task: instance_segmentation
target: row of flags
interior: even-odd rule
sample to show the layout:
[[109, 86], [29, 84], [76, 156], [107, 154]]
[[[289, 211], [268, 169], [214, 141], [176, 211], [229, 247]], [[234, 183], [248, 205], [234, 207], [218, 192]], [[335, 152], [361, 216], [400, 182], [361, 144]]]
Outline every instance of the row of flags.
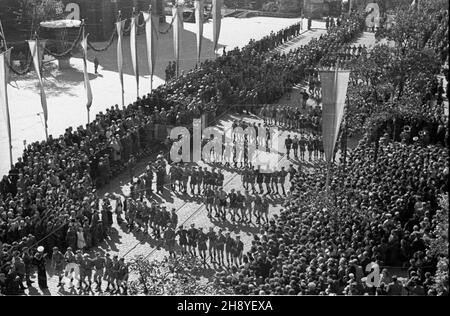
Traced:
[[[159, 30], [158, 28], [159, 24], [157, 16], [152, 15], [150, 7], [150, 12], [143, 12], [145, 24], [148, 62], [150, 73], [150, 91], [153, 87], [153, 78], [156, 60], [157, 42]], [[172, 9], [172, 21], [174, 54], [176, 62], [176, 75], [179, 75], [180, 49], [182, 33], [184, 28], [183, 17], [184, 10], [182, 5], [176, 4]], [[194, 3], [196, 26], [197, 63], [200, 63], [202, 47], [204, 14], [204, 0], [195, 0]], [[139, 73], [138, 64], [137, 43], [136, 39], [139, 15], [134, 15], [131, 19], [130, 41], [132, 65], [136, 79], [137, 93], [139, 97]], [[123, 67], [123, 53], [122, 49], [123, 37], [123, 32], [125, 24], [125, 19], [116, 23], [116, 29], [118, 34], [117, 51], [117, 59], [119, 76], [122, 92], [122, 105], [124, 105]], [[214, 51], [216, 51], [220, 33], [221, 19], [221, 11], [223, 4], [223, 0], [212, 0], [213, 34]]]
[[[6, 116], [10, 151], [10, 161], [12, 164], [11, 143], [11, 131], [7, 90], [11, 50], [6, 47], [6, 38], [0, 21], [0, 105]], [[148, 62], [150, 73], [150, 92], [153, 88], [153, 77], [155, 69], [159, 27], [158, 17], [152, 14], [150, 6], [149, 12], [143, 12], [145, 24]], [[46, 138], [48, 138], [48, 116], [47, 101], [43, 83], [43, 76], [41, 71], [44, 52], [46, 44], [46, 40], [41, 40], [37, 39], [28, 41], [29, 48], [32, 56], [34, 68], [38, 77], [40, 93], [40, 97], [44, 120]], [[87, 68], [87, 61], [88, 39], [89, 34], [85, 34], [85, 26], [83, 22], [82, 29], [81, 47], [83, 54], [84, 83], [86, 94], [86, 104], [88, 119], [88, 123], [90, 120], [89, 113], [93, 100], [93, 95]], [[173, 7], [173, 26], [174, 50], [177, 68], [177, 76], [180, 57], [179, 53], [183, 26], [183, 6], [178, 4]], [[137, 93], [139, 97], [139, 74], [137, 44], [137, 32], [139, 15], [134, 14], [131, 19], [130, 42], [132, 65], [136, 79]], [[123, 57], [123, 52], [122, 48], [125, 19], [116, 23], [115, 27], [118, 35], [117, 48], [117, 60], [118, 70], [121, 87], [122, 103], [124, 105]], [[204, 0], [195, 0], [194, 3], [196, 23], [197, 51], [197, 61], [199, 64], [202, 48], [204, 7]], [[213, 0], [212, 3], [214, 52], [216, 50], [220, 32], [222, 0]]]

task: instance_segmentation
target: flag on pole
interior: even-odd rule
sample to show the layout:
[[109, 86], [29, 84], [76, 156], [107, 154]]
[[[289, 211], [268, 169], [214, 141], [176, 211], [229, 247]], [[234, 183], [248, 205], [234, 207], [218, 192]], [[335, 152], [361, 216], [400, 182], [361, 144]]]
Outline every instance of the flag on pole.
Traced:
[[137, 97], [139, 97], [139, 67], [138, 62], [137, 47], [136, 34], [139, 16], [131, 17], [130, 43], [131, 53], [132, 64], [134, 72], [136, 78], [137, 90]]
[[121, 86], [122, 102], [122, 106], [124, 106], [124, 92], [123, 71], [123, 53], [122, 49], [123, 33], [123, 29], [125, 24], [125, 20], [123, 20], [116, 23], [116, 27], [118, 35], [117, 50], [117, 58], [119, 77]]
[[195, 14], [196, 27], [197, 51], [197, 62], [199, 65], [200, 61], [202, 44], [203, 30], [203, 26], [204, 6], [204, 1], [202, 0], [197, 0], [194, 2]]
[[12, 154], [12, 147], [11, 126], [9, 108], [8, 100], [7, 87], [9, 75], [9, 67], [11, 48], [2, 53], [0, 51], [0, 106], [1, 110], [5, 113], [7, 133], [8, 137], [9, 154], [10, 162], [9, 166], [13, 165]]
[[145, 22], [146, 34], [147, 52], [148, 62], [150, 74], [150, 91], [152, 90], [153, 80], [153, 76], [155, 68], [156, 57], [157, 47], [157, 33], [159, 24], [157, 20], [155, 23], [155, 18], [158, 18], [153, 15], [151, 11], [149, 13], [143, 12]]
[[214, 51], [216, 51], [219, 38], [220, 34], [221, 22], [221, 17], [222, 1], [224, 0], [212, 0], [212, 5], [213, 25], [213, 35]]
[[88, 113], [89, 111], [93, 101], [92, 91], [91, 87], [88, 73], [87, 68], [87, 50], [88, 46], [87, 41], [89, 34], [82, 39], [81, 44], [83, 50], [83, 54], [84, 74], [84, 82], [86, 93], [86, 106]]
[[46, 95], [44, 90], [42, 74], [41, 73], [41, 67], [44, 50], [46, 41], [33, 40], [28, 41], [29, 46], [33, 59], [34, 67], [37, 74], [40, 86], [40, 91], [41, 105], [43, 110], [44, 116], [44, 123], [45, 127], [46, 137], [48, 137], [47, 129], [48, 115]]
[[7, 50], [7, 46], [6, 37], [4, 33], [3, 27], [0, 19], [0, 52], [6, 51]]
[[343, 116], [348, 84], [350, 74], [350, 70], [319, 70], [322, 89], [322, 124], [323, 144], [326, 160], [329, 164], [333, 157], [335, 146]]
[[173, 16], [174, 22], [173, 29], [174, 51], [175, 58], [176, 62], [176, 76], [178, 76], [179, 70], [179, 53], [181, 38], [183, 27], [183, 6], [180, 4], [176, 4], [172, 9]]

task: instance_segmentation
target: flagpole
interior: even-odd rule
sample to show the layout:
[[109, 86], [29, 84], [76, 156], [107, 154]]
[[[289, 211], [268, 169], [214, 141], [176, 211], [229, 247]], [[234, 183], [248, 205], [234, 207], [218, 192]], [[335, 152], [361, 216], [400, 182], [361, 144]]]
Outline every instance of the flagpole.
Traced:
[[[151, 72], [150, 70], [150, 93], [152, 93], [153, 85], [153, 73], [152, 75], [153, 68]], [[152, 5], [149, 5], [149, 13], [150, 23], [154, 22], [152, 20]], [[152, 31], [153, 33], [153, 29], [154, 25], [152, 25]], [[153, 36], [153, 34], [150, 34], [150, 36]], [[159, 25], [159, 20], [158, 23]], [[148, 39], [148, 36], [147, 37]], [[153, 46], [153, 43], [152, 44]]]
[[9, 50], [8, 49], [6, 38], [3, 28], [1, 21], [0, 19], [0, 35], [2, 36], [4, 43], [5, 47], [5, 51]]
[[[85, 21], [86, 20], [82, 19], [82, 37], [84, 40], [85, 36]], [[87, 108], [87, 123], [90, 124], [90, 108], [89, 106], [85, 107]], [[87, 60], [87, 56], [84, 56], [84, 61], [86, 64]]]
[[[3, 53], [0, 52], [0, 54], [4, 56], [2, 56], [2, 60], [1, 62], [3, 63], [2, 67], [4, 70], [4, 74], [0, 75], [4, 76], [5, 82], [4, 90], [5, 96], [4, 94], [5, 104], [6, 120], [8, 136], [8, 146], [10, 162], [11, 167], [13, 163], [12, 148], [11, 123], [10, 118], [10, 114], [8, 100], [7, 86], [8, 78], [8, 70], [7, 68], [9, 63], [9, 59], [10, 53], [8, 49]], [[0, 31], [4, 35], [3, 31], [1, 28]], [[6, 40], [3, 35], [3, 38], [6, 44]], [[1, 21], [0, 23], [0, 28], [1, 26]]]
[[[139, 21], [136, 21], [137, 14], [136, 16], [136, 7], [133, 7], [132, 18], [135, 22], [134, 26], [135, 30], [134, 31], [136, 32], [137, 25], [135, 23]], [[138, 73], [134, 75], [136, 75], [136, 85], [137, 98], [139, 98], [139, 78], [138, 71], [135, 72]], [[138, 67], [137, 55], [136, 38], [136, 33], [135, 36], [135, 47], [134, 52], [136, 60], [136, 70]], [[131, 37], [131, 32], [130, 35]]]
[[[329, 157], [329, 161], [327, 163], [327, 168], [326, 187], [326, 191], [329, 196], [330, 191], [330, 187], [331, 169], [331, 160], [333, 156], [334, 158], [334, 151], [331, 153], [332, 157]], [[335, 74], [333, 90], [333, 95], [336, 95], [337, 93], [337, 84], [338, 74], [339, 64], [339, 60], [338, 60], [335, 67]]]
[[[123, 84], [123, 77], [121, 77], [121, 91], [122, 107], [126, 106], [125, 105], [124, 89]], [[120, 40], [120, 46], [122, 52], [122, 34], [123, 34], [122, 26], [123, 28], [122, 24], [120, 28], [120, 32], [118, 35], [118, 43]], [[118, 10], [118, 14], [117, 21], [121, 23], [122, 19], [122, 14], [121, 10]], [[119, 68], [119, 72], [121, 71]], [[121, 52], [121, 57], [122, 55], [122, 53]], [[118, 53], [119, 55], [119, 52]], [[118, 57], [119, 59], [119, 56]]]
[[[42, 75], [41, 70], [42, 66], [41, 64], [43, 56], [40, 55], [40, 43], [38, 37], [37, 32], [35, 32], [36, 44], [36, 52], [38, 56], [38, 62], [39, 68], [37, 71], [39, 72], [41, 79], [41, 103], [42, 101], [42, 94], [44, 93], [42, 79]], [[48, 141], [48, 127], [47, 118], [47, 116], [44, 111], [44, 124], [46, 140]]]

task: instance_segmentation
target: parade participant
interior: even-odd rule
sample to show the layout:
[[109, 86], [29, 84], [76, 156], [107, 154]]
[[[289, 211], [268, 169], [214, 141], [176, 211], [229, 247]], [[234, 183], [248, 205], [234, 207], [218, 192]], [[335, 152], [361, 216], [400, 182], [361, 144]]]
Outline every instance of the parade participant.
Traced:
[[178, 215], [176, 213], [176, 209], [174, 208], [172, 208], [170, 214], [170, 222], [174, 230], [178, 225]]
[[94, 265], [93, 261], [87, 253], [83, 255], [83, 258], [80, 264], [80, 272], [83, 271], [80, 274], [80, 282], [85, 284], [87, 286], [86, 289], [87, 291], [91, 291], [92, 281], [92, 273]]
[[203, 228], [200, 227], [198, 230], [198, 247], [200, 259], [202, 260], [204, 265], [206, 264], [206, 257], [207, 243], [208, 237], [206, 233], [204, 233]]
[[246, 189], [247, 191], [248, 187], [248, 168], [246, 165], [242, 170], [241, 174], [241, 178], [242, 184], [245, 190]]
[[[284, 196], [286, 196], [285, 187], [285, 180], [287, 173], [285, 170], [285, 167], [281, 167], [281, 169], [278, 175], [278, 181], [280, 185]], [[278, 189], [277, 192], [278, 194]]]
[[111, 278], [112, 291], [110, 292], [113, 294], [115, 294], [119, 293], [120, 289], [120, 285], [119, 276], [120, 265], [118, 257], [118, 255], [114, 255], [112, 261], [112, 265], [110, 274]]
[[127, 210], [125, 216], [125, 218], [128, 224], [129, 231], [133, 231], [135, 228], [135, 224], [137, 209], [136, 201], [130, 198], [128, 198], [126, 199], [127, 203]]
[[188, 242], [188, 246], [189, 252], [192, 256], [196, 257], [197, 256], [196, 251], [198, 239], [198, 231], [195, 227], [195, 225], [196, 224], [192, 223], [190, 228], [187, 232]]
[[223, 230], [220, 228], [218, 232], [217, 240], [216, 244], [217, 256], [217, 260], [219, 265], [224, 265], [224, 247], [226, 242], [226, 238], [223, 234]]
[[190, 184], [191, 195], [195, 195], [195, 186], [197, 185], [198, 179], [198, 173], [196, 168], [195, 165], [192, 169], [192, 171], [190, 177]]
[[187, 239], [187, 229], [186, 231], [183, 227], [183, 225], [180, 225], [177, 230], [176, 234], [179, 238], [179, 240], [178, 241], [181, 248], [181, 252], [182, 256], [186, 255], [187, 253], [188, 240]]
[[122, 224], [124, 220], [122, 219], [123, 209], [123, 203], [121, 198], [119, 197], [121, 196], [116, 196], [115, 201], [116, 201], [115, 212], [116, 216], [116, 220], [119, 226], [120, 225]]
[[152, 193], [153, 175], [153, 167], [151, 163], [147, 166], [144, 176], [145, 187], [145, 191], [147, 198], [151, 197]]
[[240, 266], [242, 265], [243, 250], [244, 246], [243, 242], [241, 240], [239, 235], [237, 235], [236, 238], [236, 245], [235, 250], [236, 248], [235, 258], [237, 259], [238, 263], [238, 265], [236, 261], [235, 260], [235, 265]]
[[212, 176], [211, 172], [206, 168], [208, 167], [204, 167], [203, 176], [203, 183], [202, 190], [204, 191], [207, 185], [211, 183]]
[[290, 152], [292, 145], [293, 142], [292, 141], [290, 134], [289, 134], [285, 140], [285, 144], [287, 159], [291, 158], [290, 157]]
[[230, 232], [228, 232], [226, 233], [225, 242], [225, 253], [228, 267], [229, 265], [230, 267], [230, 260], [231, 262], [233, 261], [234, 253], [235, 243], [234, 239], [230, 236]]
[[99, 292], [102, 292], [102, 280], [104, 276], [104, 267], [105, 269], [106, 262], [105, 258], [101, 256], [99, 252], [95, 252], [95, 258], [93, 261], [93, 265], [95, 270], [94, 277], [94, 282], [95, 282], [97, 286], [96, 290]]
[[269, 222], [268, 218], [269, 208], [269, 202], [266, 195], [263, 195], [261, 198], [261, 217], [265, 222], [265, 224], [268, 224]]
[[256, 177], [256, 182], [258, 185], [259, 190], [259, 194], [260, 194], [264, 193], [262, 184], [264, 179], [264, 174], [261, 172], [260, 167], [259, 165], [258, 167], [255, 171]]
[[11, 261], [11, 266], [17, 277], [18, 284], [21, 292], [27, 288], [23, 285], [23, 283], [25, 279], [25, 264], [21, 256], [20, 255], [20, 251], [16, 250], [13, 254], [13, 257]]
[[48, 289], [47, 283], [46, 266], [46, 262], [45, 260], [47, 255], [44, 251], [44, 247], [43, 246], [39, 246], [35, 255], [34, 256], [33, 261], [36, 266], [37, 266], [38, 278], [38, 284], [41, 289]]
[[173, 162], [170, 167], [169, 170], [168, 177], [169, 175], [169, 186], [172, 192], [175, 192], [176, 187], [177, 175], [178, 172], [176, 164]]
[[[117, 280], [118, 288], [122, 288], [123, 292], [122, 291], [123, 296], [129, 294], [127, 293], [128, 287], [127, 288], [129, 273], [128, 264], [126, 264], [124, 258], [121, 258], [119, 261], [117, 276]], [[120, 290], [118, 290], [118, 293], [120, 293]]]
[[272, 174], [269, 170], [265, 170], [267, 171], [264, 174], [264, 181], [267, 193], [267, 194], [271, 194], [272, 192], [271, 188], [270, 187], [271, 180], [272, 176]]
[[217, 178], [216, 188], [223, 187], [224, 185], [224, 175], [223, 173], [219, 168]]
[[314, 147], [314, 141], [312, 135], [308, 138], [307, 145], [307, 146], [309, 157], [309, 161], [312, 161], [313, 157]]
[[244, 204], [243, 213], [242, 217], [245, 218], [249, 224], [252, 222], [252, 215], [253, 209], [252, 211], [252, 206], [254, 199], [251, 195], [250, 195], [248, 190], [246, 190], [245, 193], [244, 200]]
[[[214, 200], [214, 192], [211, 186], [207, 186], [206, 190], [205, 191], [205, 206], [207, 211], [207, 215], [210, 219], [212, 216], [212, 212]], [[216, 214], [217, 216], [217, 211]]]
[[143, 199], [141, 196], [141, 201], [142, 213], [141, 217], [142, 223], [142, 227], [144, 228], [143, 233], [147, 235], [149, 230], [149, 226], [150, 216], [151, 211], [149, 206], [147, 204]]
[[255, 186], [256, 176], [255, 171], [256, 171], [254, 167], [253, 166], [249, 166], [248, 171], [248, 181], [250, 185], [252, 192], [255, 193]]
[[216, 253], [217, 255], [217, 248], [216, 250], [217, 244], [217, 236], [215, 232], [213, 227], [209, 227], [209, 230], [207, 234], [208, 242], [209, 240], [208, 247], [210, 260], [213, 264], [217, 263], [216, 258], [217, 258]]
[[28, 247], [24, 247], [22, 250], [22, 259], [24, 263], [25, 267], [25, 277], [27, 286], [29, 287], [34, 283], [31, 279], [31, 274], [33, 261], [33, 257], [30, 255]]
[[201, 189], [203, 185], [204, 179], [204, 173], [201, 167], [199, 167], [198, 170], [197, 175], [198, 179], [197, 181], [198, 187], [197, 194], [200, 195], [201, 193]]
[[104, 280], [107, 281], [107, 286], [105, 290], [106, 292], [110, 291], [110, 287], [111, 285], [114, 291], [114, 284], [113, 267], [114, 263], [112, 259], [111, 258], [109, 253], [106, 253], [105, 262], [105, 267]]
[[[246, 210], [244, 205], [245, 201], [245, 199], [244, 195], [242, 195], [240, 190], [237, 190], [236, 199], [237, 212], [236, 213], [239, 218], [238, 221], [241, 222], [245, 222], [247, 221], [246, 216]], [[239, 213], [240, 211], [240, 215]]]
[[271, 187], [271, 192], [273, 192], [277, 194], [279, 194], [278, 186], [278, 182], [279, 172], [277, 170], [273, 170], [272, 174], [271, 175], [271, 182], [270, 189]]
[[175, 259], [175, 250], [174, 252], [175, 246], [175, 242], [176, 234], [173, 228], [171, 223], [168, 223], [167, 228], [164, 232], [164, 237], [166, 246], [169, 253], [169, 257], [174, 257]]
[[222, 220], [222, 221], [226, 221], [226, 216], [227, 198], [227, 194], [224, 190], [222, 186], [219, 190], [218, 196], [219, 202], [219, 214]]
[[190, 175], [191, 173], [188, 166], [183, 167], [185, 168], [180, 168], [181, 172], [180, 176], [182, 191], [185, 194], [187, 194], [188, 180], [189, 182]]
[[237, 196], [235, 192], [235, 189], [231, 189], [231, 191], [228, 195], [229, 203], [229, 211], [231, 218], [231, 222], [235, 224], [237, 212], [238, 207], [237, 202]]
[[53, 247], [53, 251], [51, 261], [51, 266], [54, 271], [54, 275], [58, 276], [58, 282], [57, 287], [63, 286], [62, 281], [64, 275], [65, 261], [65, 257], [59, 250], [57, 246]]
[[159, 166], [156, 173], [157, 175], [156, 183], [157, 189], [157, 193], [163, 195], [164, 188], [164, 184], [166, 175], [165, 165], [163, 164]]
[[292, 147], [294, 154], [295, 159], [298, 159], [299, 140], [297, 135], [294, 135], [294, 137], [292, 141]]

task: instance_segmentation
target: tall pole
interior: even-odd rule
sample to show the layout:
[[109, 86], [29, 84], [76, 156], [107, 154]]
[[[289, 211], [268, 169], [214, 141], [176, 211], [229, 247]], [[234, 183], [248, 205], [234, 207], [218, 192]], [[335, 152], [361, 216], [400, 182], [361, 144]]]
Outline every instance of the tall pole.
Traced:
[[[2, 84], [4, 84], [4, 90], [3, 101], [5, 109], [8, 138], [8, 146], [10, 162], [10, 168], [13, 163], [12, 148], [11, 124], [10, 118], [10, 114], [8, 100], [8, 95], [7, 91], [9, 70], [8, 67], [10, 56], [10, 50], [6, 49], [6, 52], [0, 52], [0, 61], [1, 63], [0, 68], [2, 72], [0, 75], [4, 81], [2, 79]], [[3, 35], [4, 42], [6, 47], [6, 40]], [[1, 28], [1, 22], [0, 25]]]
[[[150, 75], [150, 93], [152, 93], [153, 87], [153, 75], [151, 70]], [[152, 19], [152, 5], [149, 5], [149, 11], [150, 23], [154, 22], [150, 19]], [[154, 25], [152, 25], [152, 31], [153, 33], [153, 29]], [[153, 34], [150, 35], [153, 36]], [[159, 24], [159, 21], [158, 22]], [[152, 44], [153, 46], [153, 43]], [[153, 60], [153, 57], [152, 58]]]
[[[86, 20], [82, 19], [82, 37], [84, 41], [85, 35], [85, 21]], [[87, 107], [87, 122], [89, 125], [90, 121], [90, 109], [88, 105]], [[84, 61], [86, 64], [87, 60], [87, 56], [84, 56]]]
[[352, 9], [352, 0], [348, 0], [349, 2], [349, 12], [348, 12], [350, 16]]

